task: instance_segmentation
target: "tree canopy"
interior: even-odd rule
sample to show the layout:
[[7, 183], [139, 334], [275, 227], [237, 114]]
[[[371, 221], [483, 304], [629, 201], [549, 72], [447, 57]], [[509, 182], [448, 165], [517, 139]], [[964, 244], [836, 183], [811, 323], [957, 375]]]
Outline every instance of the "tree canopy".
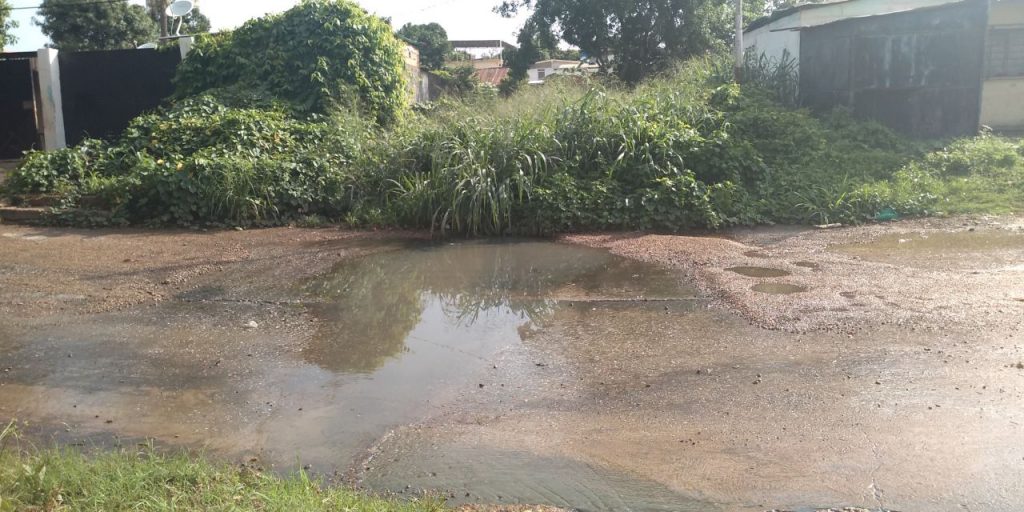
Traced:
[[[560, 44], [567, 44], [579, 49], [583, 55], [597, 63], [603, 71], [613, 73], [627, 83], [636, 83], [645, 77], [665, 69], [669, 63], [730, 46], [734, 36], [734, 0], [598, 0], [583, 2], [576, 0], [505, 0], [495, 10], [508, 18], [525, 9], [533, 9], [518, 37], [519, 50], [506, 54], [507, 64], [512, 68], [511, 79], [521, 79], [532, 62], [558, 49]], [[745, 15], [752, 20], [769, 12], [784, 0], [747, 0], [744, 6]]]
[[148, 15], [145, 7], [129, 4], [127, 0], [108, 2], [85, 3], [80, 0], [44, 0], [34, 21], [51, 41], [50, 47], [72, 51], [95, 50], [128, 49], [155, 40], [158, 35], [157, 25]]
[[443, 68], [448, 54], [453, 50], [445, 29], [437, 23], [421, 24], [414, 24], [408, 23], [397, 31], [397, 36], [419, 50], [421, 67], [428, 70], [438, 70]]
[[0, 51], [7, 45], [15, 43], [18, 39], [13, 35], [13, 30], [18, 27], [18, 23], [10, 19], [11, 11], [11, 7], [7, 0], [0, 0]]

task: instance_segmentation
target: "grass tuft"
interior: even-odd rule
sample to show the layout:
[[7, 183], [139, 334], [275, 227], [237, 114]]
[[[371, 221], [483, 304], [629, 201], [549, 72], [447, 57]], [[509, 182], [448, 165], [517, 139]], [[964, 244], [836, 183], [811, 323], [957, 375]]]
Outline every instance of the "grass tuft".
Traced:
[[347, 489], [326, 486], [322, 480], [312, 478], [303, 472], [287, 477], [272, 476], [249, 469], [214, 463], [184, 454], [170, 455], [159, 453], [148, 447], [86, 455], [73, 449], [22, 450], [12, 441], [15, 431], [12, 423], [0, 435], [0, 511], [80, 511], [84, 512], [201, 510], [206, 511], [353, 511], [380, 512], [438, 512], [447, 510], [441, 500], [428, 499], [405, 501], [377, 498]]

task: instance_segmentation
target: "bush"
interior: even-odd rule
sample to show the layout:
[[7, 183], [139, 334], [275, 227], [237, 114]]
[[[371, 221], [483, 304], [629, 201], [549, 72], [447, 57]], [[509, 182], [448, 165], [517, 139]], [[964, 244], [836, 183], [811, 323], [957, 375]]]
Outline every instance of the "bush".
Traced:
[[861, 223], [888, 216], [972, 212], [1010, 212], [1024, 209], [1024, 153], [1019, 142], [988, 136], [957, 141], [940, 151], [926, 151], [927, 144], [908, 140], [875, 123], [861, 121], [841, 109], [820, 117], [779, 104], [773, 74], [764, 71], [765, 83], [739, 85], [716, 79], [716, 61], [695, 61], [631, 90], [599, 77], [575, 77], [524, 90], [507, 99], [476, 93], [447, 99], [409, 114], [402, 123], [383, 129], [361, 118], [298, 114], [292, 106], [263, 92], [241, 94], [238, 89], [214, 90], [136, 120], [116, 143], [88, 142], [77, 148], [49, 154], [32, 153], [10, 181], [14, 193], [56, 193], [66, 205], [104, 204], [120, 218], [133, 223], [190, 225], [259, 225], [344, 219], [352, 224], [398, 226], [469, 235], [535, 234], [608, 229], [673, 231], [762, 223]]
[[261, 91], [272, 97], [286, 101], [300, 113], [326, 113], [333, 108], [350, 108], [354, 100], [368, 116], [385, 125], [395, 122], [408, 104], [403, 47], [386, 22], [369, 14], [350, 0], [303, 0], [299, 5], [283, 13], [252, 20], [233, 32], [198, 36], [193, 52], [182, 64], [176, 78], [177, 98], [187, 98], [213, 89], [230, 88]]
[[277, 224], [309, 214], [339, 215], [344, 208], [345, 169], [358, 151], [366, 127], [356, 120], [340, 121], [315, 116], [305, 122], [294, 119], [281, 109], [244, 109], [227, 107], [214, 93], [184, 101], [171, 108], [137, 118], [114, 145], [90, 141], [81, 146], [52, 153], [31, 153], [24, 164], [12, 175], [8, 191], [18, 194], [45, 192], [61, 194], [66, 205], [77, 205], [86, 197], [133, 223], [190, 225], [207, 224], [251, 225]]

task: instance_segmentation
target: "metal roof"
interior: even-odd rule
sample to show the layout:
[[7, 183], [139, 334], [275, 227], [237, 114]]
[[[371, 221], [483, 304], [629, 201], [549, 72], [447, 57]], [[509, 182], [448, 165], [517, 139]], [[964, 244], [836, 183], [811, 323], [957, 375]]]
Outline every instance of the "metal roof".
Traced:
[[518, 47], [502, 40], [452, 40], [449, 41], [453, 48], [459, 49], [478, 48], [491, 48], [514, 49]]
[[825, 2], [815, 3], [807, 3], [799, 4], [795, 6], [787, 8], [775, 10], [772, 14], [755, 20], [748, 25], [744, 32], [750, 32], [796, 13], [807, 10], [839, 4], [853, 2], [858, 0], [830, 0]]

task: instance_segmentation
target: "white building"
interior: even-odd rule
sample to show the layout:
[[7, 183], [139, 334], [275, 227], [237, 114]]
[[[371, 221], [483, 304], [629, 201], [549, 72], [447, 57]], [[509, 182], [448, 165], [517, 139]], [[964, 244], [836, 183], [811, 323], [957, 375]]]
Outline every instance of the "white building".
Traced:
[[754, 21], [747, 29], [744, 42], [748, 52], [780, 61], [785, 55], [795, 63], [800, 74], [800, 98], [805, 105], [816, 109], [843, 104], [862, 116], [877, 119], [897, 129], [925, 136], [968, 134], [980, 125], [1011, 131], [1024, 127], [1024, 0], [835, 0], [819, 4], [806, 4], [774, 12], [772, 16]]
[[529, 68], [528, 73], [528, 79], [530, 84], [543, 84], [547, 78], [556, 75], [575, 75], [596, 73], [599, 66], [579, 61], [552, 59], [549, 60], [539, 61]]

